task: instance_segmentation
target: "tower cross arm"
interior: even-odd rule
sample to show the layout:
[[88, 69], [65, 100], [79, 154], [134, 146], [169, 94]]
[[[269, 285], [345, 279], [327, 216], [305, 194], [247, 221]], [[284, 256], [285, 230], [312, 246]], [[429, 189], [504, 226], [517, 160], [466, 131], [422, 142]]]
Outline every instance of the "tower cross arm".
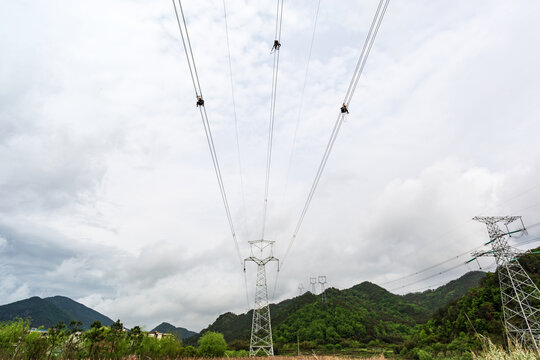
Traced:
[[279, 270], [279, 259], [272, 256], [262, 259], [258, 258], [254, 256], [251, 256], [244, 259], [244, 271], [245, 269], [245, 265], [246, 261], [251, 261], [257, 264], [258, 265], [265, 265], [270, 262], [272, 261], [276, 261], [278, 264], [278, 272]]

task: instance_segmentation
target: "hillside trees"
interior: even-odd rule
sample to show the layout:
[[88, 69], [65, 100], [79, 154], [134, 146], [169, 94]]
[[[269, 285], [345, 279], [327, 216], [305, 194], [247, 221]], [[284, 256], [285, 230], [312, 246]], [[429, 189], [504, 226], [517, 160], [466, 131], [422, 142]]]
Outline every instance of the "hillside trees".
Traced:
[[[406, 349], [401, 352], [410, 354], [415, 352], [415, 349], [424, 349], [437, 350], [434, 352], [467, 352], [473, 349], [481, 349], [482, 345], [479, 335], [489, 339], [497, 345], [506, 345], [498, 273], [487, 273], [478, 286], [469, 290], [467, 294], [439, 309], [427, 323], [418, 327], [410, 339], [404, 344]], [[519, 262], [535, 283], [540, 286], [540, 256], [531, 254], [520, 257]], [[539, 247], [533, 251], [539, 251]]]

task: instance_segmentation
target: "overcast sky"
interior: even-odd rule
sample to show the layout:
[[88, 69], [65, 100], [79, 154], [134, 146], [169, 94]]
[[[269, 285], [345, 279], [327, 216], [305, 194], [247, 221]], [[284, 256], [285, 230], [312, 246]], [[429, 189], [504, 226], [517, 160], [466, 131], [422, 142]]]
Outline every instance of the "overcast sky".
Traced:
[[[100, 0], [86, 1], [20, 1], [0, 2], [0, 304], [35, 296], [66, 295], [130, 326], [144, 325], [148, 330], [163, 321], [198, 331], [225, 311], [244, 312], [247, 308], [244, 280], [224, 212], [175, 19], [171, 1]], [[381, 284], [469, 251], [487, 240], [485, 225], [471, 221], [474, 215], [522, 215], [532, 240], [540, 229], [540, 166], [540, 46], [539, 1], [408, 1], [394, 0], [389, 7], [312, 205], [281, 273], [273, 302], [297, 295], [300, 282], [308, 289], [310, 276], [327, 275], [329, 287], [346, 288], [365, 280]], [[320, 161], [378, 1], [322, 1], [305, 91], [305, 105], [299, 117], [299, 107], [317, 0], [285, 1], [267, 230], [267, 238], [276, 241], [275, 256], [283, 256]], [[247, 240], [260, 239], [272, 69], [270, 49], [274, 39], [275, 1], [227, 1], [242, 173], [239, 169], [228, 66], [222, 1], [183, 0], [183, 4], [215, 142], [243, 256], [248, 256]], [[470, 264], [438, 276], [430, 276], [469, 259], [465, 256], [430, 271], [385, 286], [399, 294], [441, 284], [477, 267]], [[250, 300], [253, 296], [255, 265], [249, 264], [247, 273]], [[270, 265], [268, 275], [272, 296], [276, 269]], [[296, 146], [292, 143], [299, 118]]]

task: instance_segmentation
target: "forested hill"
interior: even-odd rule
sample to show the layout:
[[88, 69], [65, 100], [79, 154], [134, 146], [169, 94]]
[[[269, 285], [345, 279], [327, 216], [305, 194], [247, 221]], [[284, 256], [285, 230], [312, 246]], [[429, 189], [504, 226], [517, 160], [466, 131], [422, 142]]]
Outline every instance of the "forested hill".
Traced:
[[481, 280], [487, 274], [481, 271], [471, 271], [461, 277], [461, 278], [451, 281], [445, 285], [435, 289], [426, 290], [425, 292], [410, 293], [403, 296], [405, 300], [428, 307], [429, 309], [436, 310], [444, 306], [454, 299], [467, 293], [468, 290], [479, 285]]
[[176, 327], [170, 323], [164, 322], [159, 325], [155, 327], [152, 331], [155, 331], [163, 333], [168, 333], [174, 335], [177, 339], [182, 340], [186, 339], [197, 334], [197, 333], [181, 327]]
[[[288, 343], [296, 342], [298, 334], [300, 341], [335, 344], [350, 341], [366, 343], [375, 340], [391, 343], [403, 341], [411, 333], [414, 326], [426, 322], [437, 309], [440, 303], [456, 299], [466, 293], [486, 273], [474, 272], [432, 291], [403, 296], [393, 294], [375, 284], [365, 282], [344, 290], [326, 289], [326, 302], [322, 302], [320, 297], [307, 292], [300, 296], [270, 306], [274, 337], [278, 346]], [[227, 341], [239, 340], [244, 342], [250, 338], [252, 311], [245, 314], [226, 313], [218, 317], [215, 322], [200, 332], [215, 331], [223, 333]], [[198, 335], [186, 340], [186, 343], [196, 343]]]
[[[406, 344], [403, 353], [411, 352], [415, 349], [422, 348], [430, 352], [452, 351], [459, 349], [479, 348], [480, 344], [476, 333], [487, 336], [494, 342], [500, 344], [504, 344], [503, 316], [501, 306], [501, 298], [497, 273], [489, 273], [481, 281], [480, 286], [473, 288], [464, 296], [451, 302], [443, 308], [439, 309], [427, 323], [418, 329]], [[536, 254], [531, 254], [522, 257], [518, 260], [524, 269], [535, 283], [540, 288], [540, 256]], [[533, 251], [540, 251], [540, 247]], [[540, 304], [535, 305], [540, 308]]]
[[0, 321], [8, 321], [16, 318], [31, 319], [31, 326], [36, 327], [43, 326], [47, 328], [53, 327], [61, 321], [67, 325], [72, 321], [81, 321], [84, 329], [89, 329], [92, 322], [96, 320], [100, 321], [104, 325], [110, 325], [114, 322], [104, 315], [77, 302], [69, 298], [61, 296], [56, 296], [42, 299], [36, 296], [23, 300], [0, 306]]

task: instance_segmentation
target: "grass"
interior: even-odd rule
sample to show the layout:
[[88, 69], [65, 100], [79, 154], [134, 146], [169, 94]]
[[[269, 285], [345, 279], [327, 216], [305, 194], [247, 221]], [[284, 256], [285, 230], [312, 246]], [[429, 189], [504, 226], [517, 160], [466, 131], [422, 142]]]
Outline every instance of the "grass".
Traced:
[[483, 350], [478, 354], [473, 354], [473, 359], [476, 360], [536, 360], [540, 359], [540, 355], [533, 350], [525, 348], [519, 344], [515, 344], [511, 346], [509, 350], [505, 350], [502, 346], [497, 346], [493, 344], [491, 340], [487, 338], [482, 338], [483, 344]]

